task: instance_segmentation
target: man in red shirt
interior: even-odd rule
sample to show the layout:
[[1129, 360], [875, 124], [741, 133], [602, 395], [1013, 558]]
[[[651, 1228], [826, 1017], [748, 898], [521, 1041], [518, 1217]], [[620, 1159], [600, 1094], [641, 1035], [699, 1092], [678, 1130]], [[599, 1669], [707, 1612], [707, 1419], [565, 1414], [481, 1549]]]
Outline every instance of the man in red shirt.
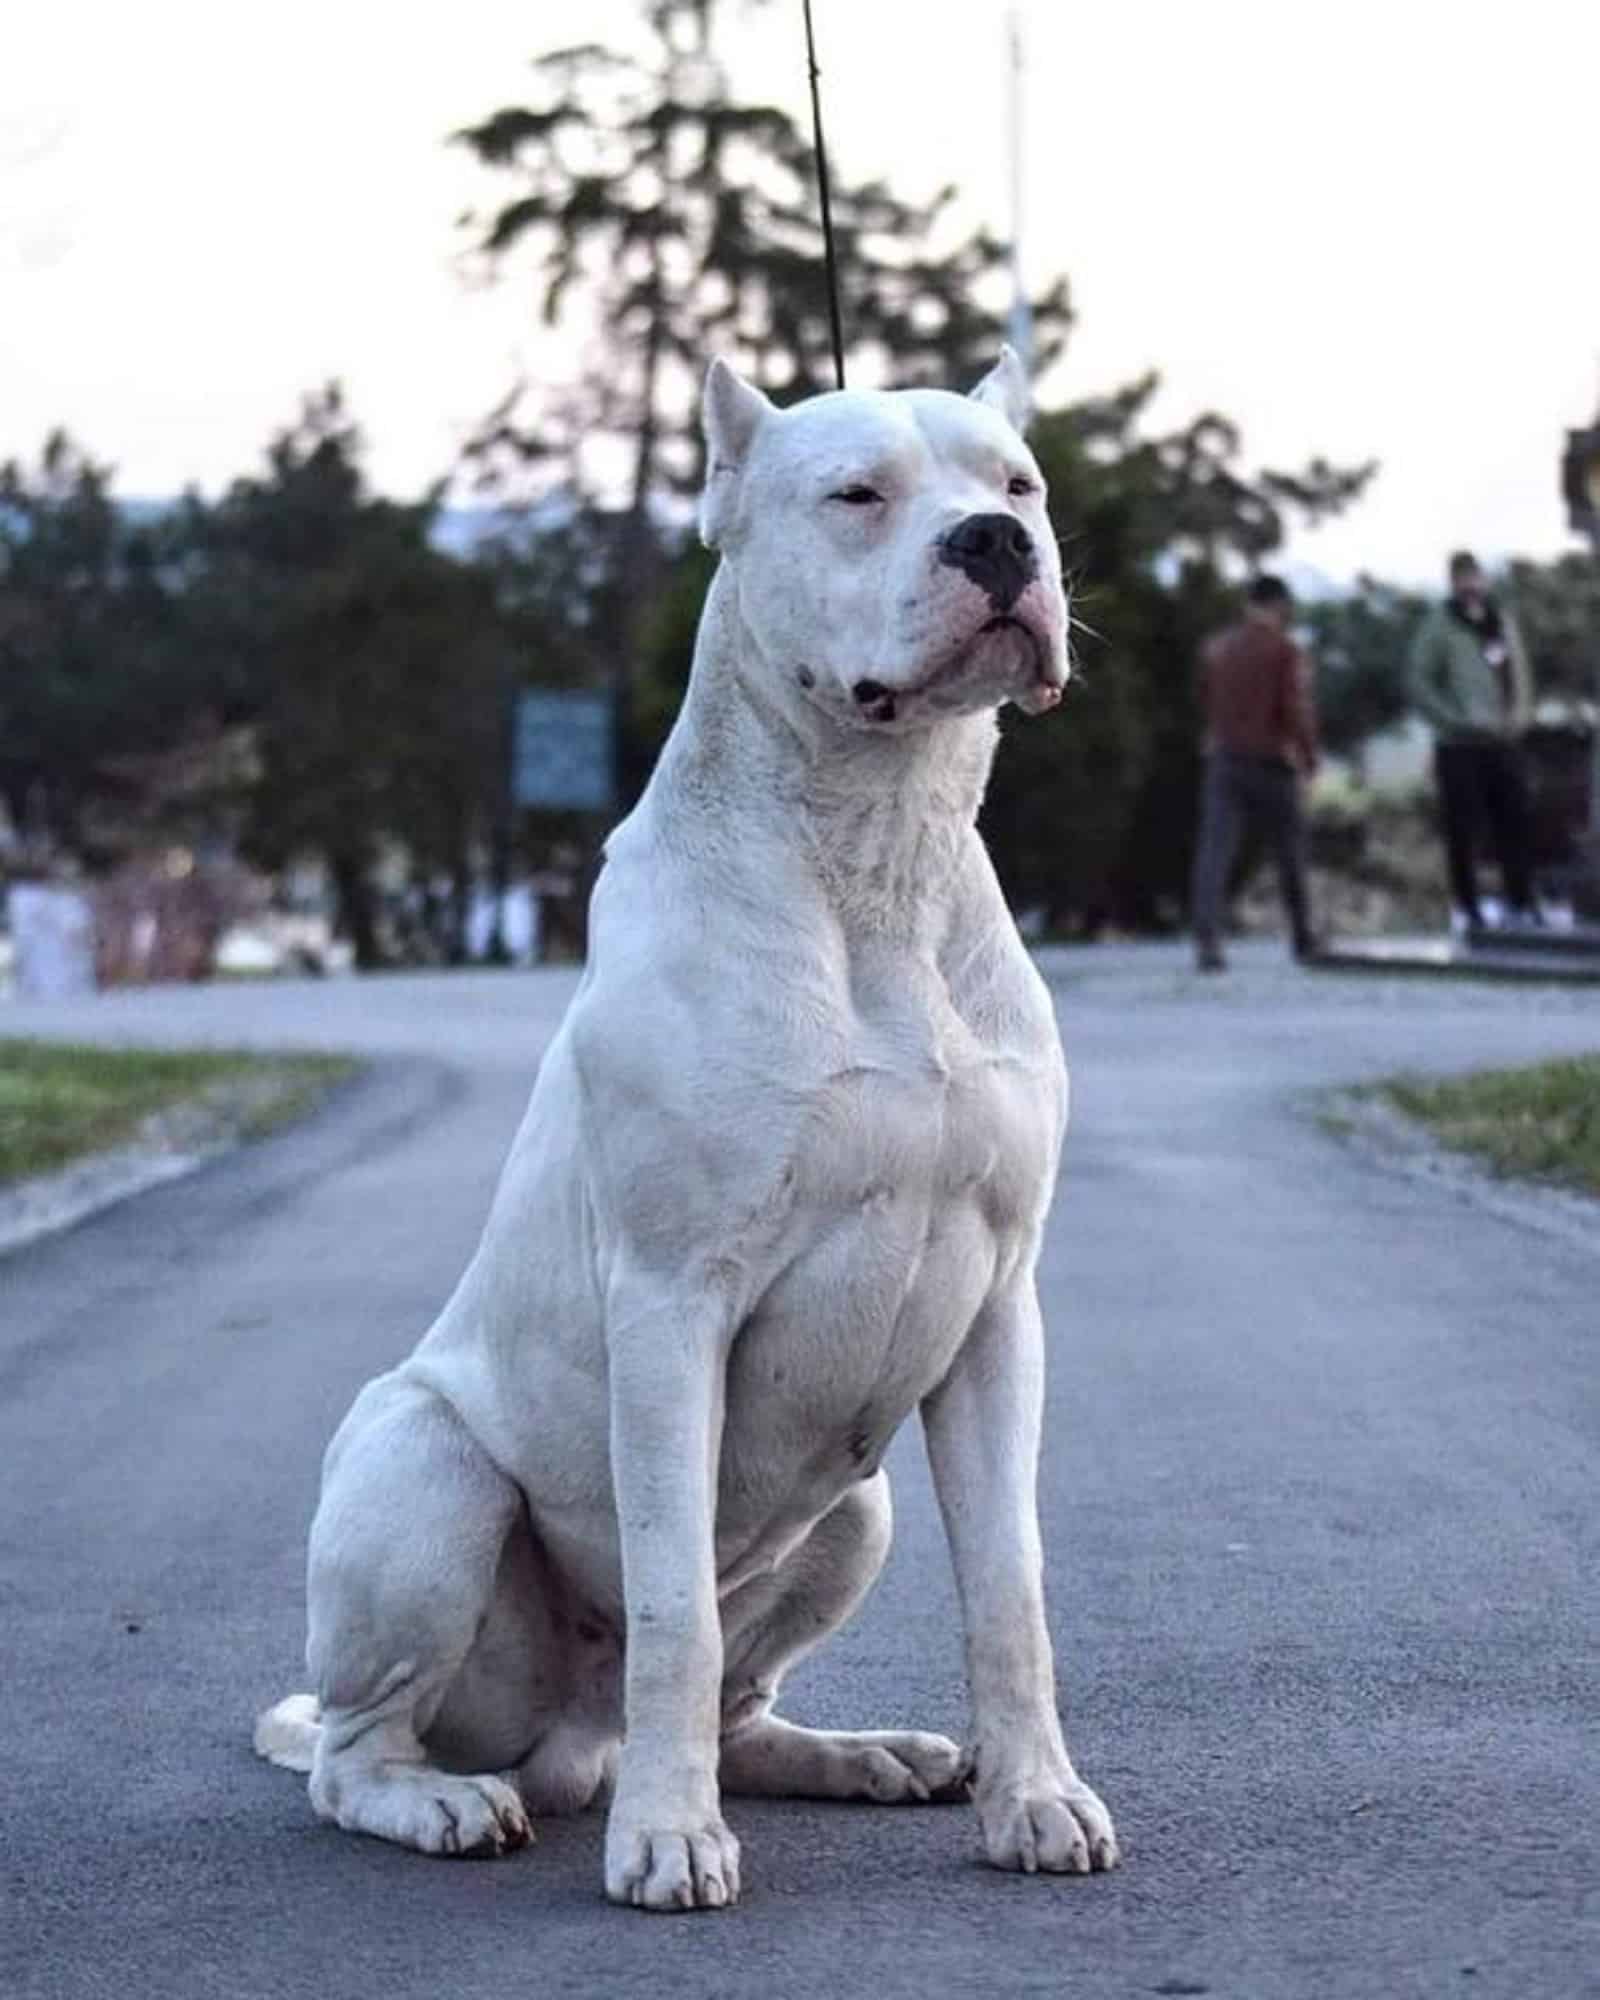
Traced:
[[1317, 730], [1309, 660], [1288, 634], [1294, 606], [1288, 588], [1276, 576], [1260, 575], [1249, 584], [1244, 618], [1207, 642], [1202, 655], [1201, 703], [1206, 725], [1206, 757], [1200, 834], [1192, 884], [1192, 919], [1199, 970], [1216, 973], [1225, 969], [1222, 938], [1228, 878], [1242, 831], [1260, 826], [1272, 846], [1296, 957], [1305, 962], [1317, 951], [1308, 908], [1301, 784], [1317, 767]]

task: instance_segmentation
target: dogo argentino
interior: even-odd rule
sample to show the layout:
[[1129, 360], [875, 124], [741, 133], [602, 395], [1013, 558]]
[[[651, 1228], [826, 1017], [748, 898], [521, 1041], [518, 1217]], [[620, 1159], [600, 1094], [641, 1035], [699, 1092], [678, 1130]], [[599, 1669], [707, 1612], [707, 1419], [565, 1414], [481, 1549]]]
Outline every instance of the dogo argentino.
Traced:
[[[309, 1774], [314, 1810], [342, 1826], [441, 1854], [500, 1852], [530, 1838], [529, 1813], [575, 1811], [611, 1784], [605, 1893], [648, 1910], [727, 1907], [739, 1896], [739, 1845], [722, 1818], [721, 1793], [910, 1801], [974, 1794], [987, 1858], [1001, 1868], [1078, 1874], [1115, 1865], [1112, 1820], [1069, 1761], [1057, 1715], [1035, 1495], [1043, 1361], [1035, 1269], [1066, 1119], [1066, 1081], [1049, 996], [1019, 942], [974, 824], [1004, 701], [1038, 713], [1057, 703], [1068, 673], [1066, 603], [1039, 470], [1022, 439], [1027, 383], [1009, 350], [974, 392], [830, 393], [781, 412], [720, 362], [706, 381], [703, 536], [720, 553], [684, 706], [643, 799], [607, 842], [583, 984], [545, 1057], [476, 1256], [412, 1357], [363, 1389], [329, 1448], [308, 1557], [310, 1695], [289, 1697], [259, 1720], [257, 1749]], [[912, 1410], [920, 1412], [959, 1587], [974, 1724], [969, 1751], [933, 1733], [814, 1731], [773, 1712], [785, 1670], [853, 1613], [884, 1562], [892, 1528], [884, 1449]]]

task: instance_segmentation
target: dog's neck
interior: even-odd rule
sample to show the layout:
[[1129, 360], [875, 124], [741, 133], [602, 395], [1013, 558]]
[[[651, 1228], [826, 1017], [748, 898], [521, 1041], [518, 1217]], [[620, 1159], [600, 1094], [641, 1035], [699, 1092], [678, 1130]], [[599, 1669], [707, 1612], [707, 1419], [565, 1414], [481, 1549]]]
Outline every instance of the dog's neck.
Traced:
[[992, 713], [953, 717], [919, 730], [895, 733], [836, 719], [789, 681], [780, 665], [761, 659], [724, 567], [714, 579], [701, 624], [688, 693], [650, 788], [669, 810], [678, 836], [715, 855], [761, 861], [777, 845], [814, 880], [846, 926], [901, 932], [948, 891], [963, 844], [970, 841], [997, 739]]

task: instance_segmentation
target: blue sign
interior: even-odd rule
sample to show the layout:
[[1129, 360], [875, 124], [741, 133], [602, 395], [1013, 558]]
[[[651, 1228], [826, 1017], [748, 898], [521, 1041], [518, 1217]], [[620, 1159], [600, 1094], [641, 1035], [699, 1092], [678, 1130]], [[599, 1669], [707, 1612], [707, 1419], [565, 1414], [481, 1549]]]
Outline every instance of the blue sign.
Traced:
[[613, 702], [610, 694], [585, 691], [525, 690], [518, 698], [513, 761], [513, 800], [518, 807], [605, 812], [615, 804]]

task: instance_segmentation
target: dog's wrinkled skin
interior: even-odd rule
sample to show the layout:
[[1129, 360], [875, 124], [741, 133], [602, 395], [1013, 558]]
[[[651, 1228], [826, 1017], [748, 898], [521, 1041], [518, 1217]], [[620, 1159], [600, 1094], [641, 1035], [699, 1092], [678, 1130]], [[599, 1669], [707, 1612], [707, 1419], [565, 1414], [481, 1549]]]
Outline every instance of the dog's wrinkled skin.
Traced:
[[[1081, 1874], [1116, 1861], [1110, 1817], [1070, 1764], [1057, 1719], [1034, 1492], [1043, 1363], [1034, 1270], [1065, 1122], [1065, 1080], [1050, 1002], [1014, 931], [973, 824], [1004, 700], [1038, 712], [1058, 700], [1067, 673], [1066, 606], [1037, 469], [1021, 439], [1024, 380], [1009, 353], [973, 395], [835, 393], [781, 413], [719, 363], [708, 378], [705, 538], [721, 551], [685, 706], [645, 797], [607, 845], [583, 986], [544, 1062], [478, 1252], [439, 1320], [408, 1361], [364, 1389], [329, 1449], [309, 1560], [309, 1658], [317, 1689], [262, 1716], [257, 1748], [309, 1771], [314, 1808], [336, 1823], [438, 1853], [499, 1852], [529, 1838], [528, 1811], [578, 1809], [614, 1780], [604, 1859], [607, 1895], [647, 1909], [723, 1908], [739, 1896], [739, 1848], [721, 1816], [720, 1792], [911, 1801], [974, 1793], [989, 1860], [1004, 1868]], [[883, 1451], [919, 1408], [959, 1583], [975, 1726], [970, 1755], [935, 1734], [802, 1730], [772, 1713], [782, 1674], [862, 1601], [891, 1538]]]

